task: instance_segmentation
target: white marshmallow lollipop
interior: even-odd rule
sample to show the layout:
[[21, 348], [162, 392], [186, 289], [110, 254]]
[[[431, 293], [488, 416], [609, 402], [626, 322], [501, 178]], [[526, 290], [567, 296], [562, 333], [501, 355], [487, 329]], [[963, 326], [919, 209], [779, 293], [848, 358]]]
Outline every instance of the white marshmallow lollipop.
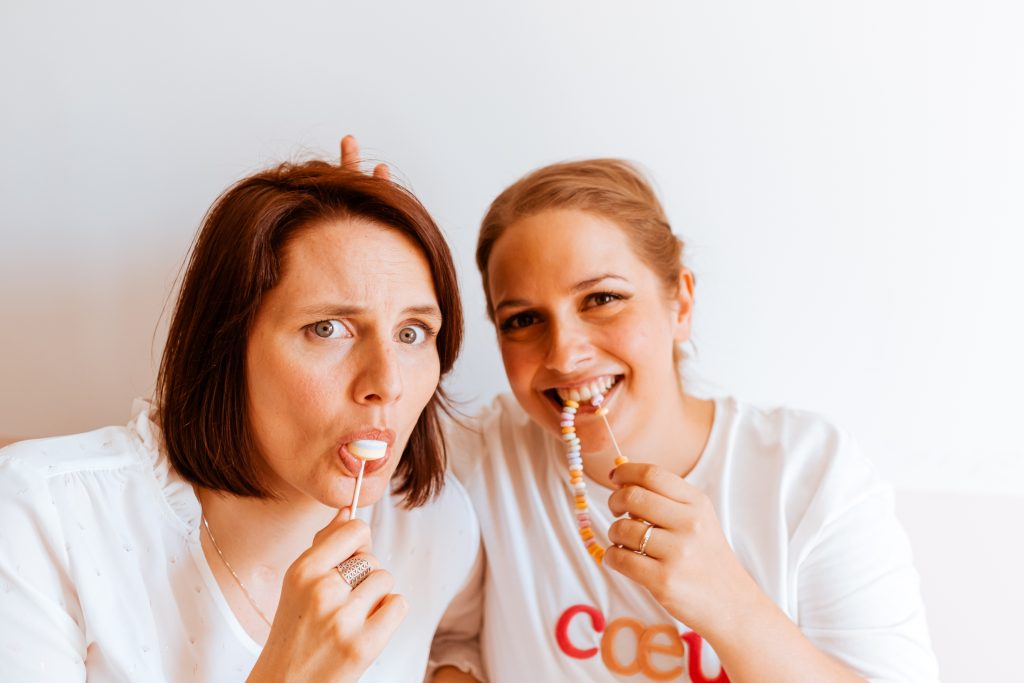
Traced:
[[381, 459], [386, 454], [387, 442], [385, 441], [365, 439], [366, 440], [356, 440], [347, 444], [347, 448], [352, 455], [362, 461]]
[[346, 445], [347, 451], [361, 462], [350, 508], [349, 520], [354, 517], [358, 502], [366, 460], [377, 460], [385, 456], [387, 451], [387, 442], [379, 440], [364, 439], [351, 441]]

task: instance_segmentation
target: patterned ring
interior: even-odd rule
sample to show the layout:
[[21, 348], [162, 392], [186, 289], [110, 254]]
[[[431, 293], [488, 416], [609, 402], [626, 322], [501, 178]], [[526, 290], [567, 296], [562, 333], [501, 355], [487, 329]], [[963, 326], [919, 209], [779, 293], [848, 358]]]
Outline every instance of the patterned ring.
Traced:
[[654, 527], [653, 525], [649, 525], [645, 531], [643, 536], [639, 547], [636, 553], [642, 556], [647, 556], [646, 551], [647, 546], [650, 539], [653, 533]]
[[372, 567], [368, 561], [362, 558], [352, 557], [338, 564], [336, 568], [342, 579], [353, 589], [368, 577], [372, 570]]

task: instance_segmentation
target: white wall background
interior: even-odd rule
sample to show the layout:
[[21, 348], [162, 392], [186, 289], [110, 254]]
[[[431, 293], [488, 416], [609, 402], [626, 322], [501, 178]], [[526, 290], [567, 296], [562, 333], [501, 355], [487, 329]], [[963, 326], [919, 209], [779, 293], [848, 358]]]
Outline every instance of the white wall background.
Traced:
[[971, 494], [1024, 492], [1024, 322], [1024, 39], [1024, 14], [1016, 0], [781, 0], [769, 3], [737, 0], [430, 2], [93, 2], [4, 0], [0, 16], [0, 434], [31, 435], [76, 431], [126, 420], [131, 397], [150, 393], [166, 321], [161, 315], [189, 242], [206, 208], [221, 190], [249, 171], [311, 151], [334, 156], [340, 135], [356, 132], [371, 156], [388, 161], [441, 220], [461, 261], [469, 324], [467, 348], [452, 385], [470, 403], [485, 400], [505, 386], [471, 261], [476, 225], [493, 195], [532, 166], [573, 157], [613, 155], [639, 160], [653, 173], [698, 277], [697, 357], [689, 372], [703, 391], [818, 409], [848, 428], [899, 487]]
[[825, 412], [855, 433], [885, 472], [903, 487], [966, 491], [1024, 490], [1022, 308], [1024, 235], [1024, 13], [1013, 0], [822, 1], [474, 2], [28, 2], [0, 8], [0, 227], [0, 432], [27, 435], [73, 431], [125, 420], [132, 395], [149, 394], [164, 332], [161, 312], [198, 221], [215, 196], [243, 173], [309, 151], [333, 155], [342, 133], [356, 132], [372, 155], [390, 162], [441, 220], [461, 259], [470, 322], [468, 345], [453, 385], [471, 403], [505, 387], [471, 259], [476, 225], [493, 195], [532, 166], [571, 157], [617, 155], [641, 161], [653, 174], [698, 275], [698, 358], [689, 372], [707, 392], [730, 392], [756, 401], [789, 403]]

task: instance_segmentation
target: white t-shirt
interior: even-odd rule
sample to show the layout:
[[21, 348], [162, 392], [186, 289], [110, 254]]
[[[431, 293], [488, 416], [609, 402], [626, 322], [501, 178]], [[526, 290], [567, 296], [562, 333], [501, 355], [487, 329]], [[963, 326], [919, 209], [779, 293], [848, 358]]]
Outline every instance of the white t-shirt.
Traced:
[[[739, 559], [763, 590], [816, 645], [871, 681], [932, 682], [938, 678], [908, 542], [893, 514], [891, 493], [848, 437], [817, 416], [792, 410], [762, 410], [726, 398], [715, 401], [715, 421], [704, 454], [686, 479], [711, 498], [726, 537]], [[481, 648], [491, 683], [534, 681], [724, 681], [716, 656], [697, 634], [672, 618], [641, 586], [591, 560], [579, 538], [571, 509], [573, 498], [561, 443], [532, 422], [511, 396], [502, 396], [472, 423], [474, 429], [451, 428], [453, 467], [470, 494], [479, 518], [487, 562], [483, 591]], [[600, 544], [607, 546], [607, 529], [614, 520], [606, 505], [611, 490], [587, 478], [591, 520]], [[448, 651], [440, 640], [434, 647], [433, 660], [459, 665], [466, 658], [461, 644]], [[474, 607], [464, 603], [451, 608], [465, 619]]]
[[[144, 404], [136, 404], [137, 415], [128, 427], [109, 427], [85, 434], [17, 443], [0, 451], [0, 682], [57, 682], [244, 681], [262, 649], [236, 620], [212, 574], [199, 542], [200, 506], [191, 486], [171, 469]], [[467, 580], [479, 553], [479, 528], [464, 489], [450, 476], [440, 496], [420, 508], [405, 510], [396, 496], [359, 513], [372, 527], [375, 553], [396, 578], [395, 591], [406, 596], [410, 611], [384, 652], [360, 680], [381, 683], [423, 680], [432, 636], [449, 602]]]

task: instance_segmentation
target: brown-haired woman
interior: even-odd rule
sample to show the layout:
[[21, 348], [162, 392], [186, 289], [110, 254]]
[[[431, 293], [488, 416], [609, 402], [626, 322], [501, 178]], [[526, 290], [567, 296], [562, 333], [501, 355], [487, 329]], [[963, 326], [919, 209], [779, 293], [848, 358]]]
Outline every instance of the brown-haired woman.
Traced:
[[[478, 528], [464, 491], [454, 481], [444, 485], [445, 453], [437, 416], [445, 400], [438, 383], [456, 359], [463, 331], [455, 272], [447, 246], [428, 213], [412, 195], [389, 181], [321, 161], [282, 165], [243, 179], [219, 197], [200, 228], [182, 284], [160, 368], [155, 405], [140, 404], [129, 426], [16, 444], [0, 452], [0, 639], [4, 644], [0, 678], [6, 681], [409, 681], [423, 678], [432, 636], [451, 598], [467, 580], [478, 554]], [[360, 519], [347, 519], [359, 463], [346, 444], [363, 438], [387, 442], [386, 455], [367, 464], [360, 497]]]
[[[482, 647], [491, 683], [524, 679], [588, 681], [665, 680], [774, 683], [801, 681], [936, 681], [937, 675], [907, 541], [893, 515], [890, 494], [847, 436], [814, 414], [784, 409], [762, 409], [731, 398], [702, 399], [690, 394], [679, 371], [680, 345], [690, 339], [695, 279], [682, 262], [682, 247], [649, 184], [632, 165], [618, 160], [601, 159], [550, 165], [525, 176], [495, 199], [483, 221], [476, 256], [513, 397], [501, 397], [480, 416], [476, 430], [453, 430], [453, 463], [477, 510], [488, 561], [484, 585]], [[629, 462], [622, 465], [598, 405]]]

